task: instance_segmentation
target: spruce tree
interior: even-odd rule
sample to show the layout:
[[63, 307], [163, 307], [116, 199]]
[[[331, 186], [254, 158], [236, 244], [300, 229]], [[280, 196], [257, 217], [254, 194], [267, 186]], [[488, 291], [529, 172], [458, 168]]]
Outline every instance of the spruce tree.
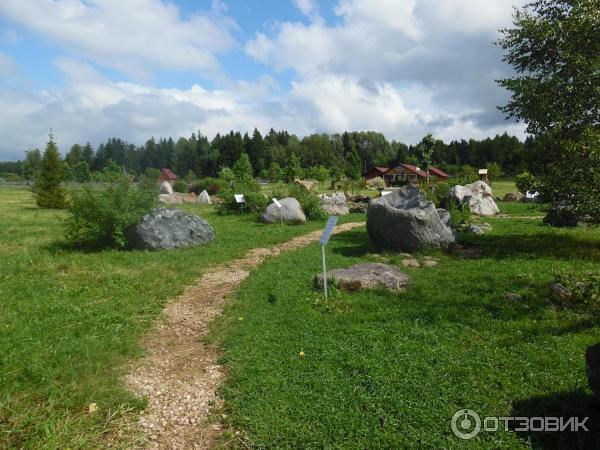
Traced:
[[36, 202], [39, 207], [46, 208], [60, 209], [66, 207], [66, 201], [65, 192], [62, 183], [64, 175], [62, 166], [57, 147], [53, 139], [52, 133], [49, 138], [43, 157], [41, 170], [35, 181], [34, 188], [34, 193], [36, 198]]

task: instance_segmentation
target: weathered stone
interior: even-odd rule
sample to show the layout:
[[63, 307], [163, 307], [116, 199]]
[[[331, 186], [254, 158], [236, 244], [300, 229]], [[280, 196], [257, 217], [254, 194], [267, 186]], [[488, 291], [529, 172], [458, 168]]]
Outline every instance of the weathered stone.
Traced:
[[161, 207], [152, 210], [141, 219], [140, 223], [130, 228], [128, 232], [128, 238], [131, 246], [138, 249], [161, 250], [204, 244], [213, 239], [214, 233], [207, 221], [195, 215], [180, 210]]
[[587, 347], [585, 356], [587, 377], [589, 386], [593, 393], [593, 399], [596, 404], [600, 403], [600, 343]]
[[524, 194], [520, 192], [511, 192], [513, 193], [506, 193], [502, 200], [504, 202], [519, 202], [524, 198]]
[[576, 214], [573, 207], [564, 201], [554, 203], [543, 220], [544, 223], [556, 227], [573, 227], [577, 226], [580, 220]]
[[160, 189], [160, 194], [166, 194], [170, 195], [173, 194], [173, 190], [171, 184], [167, 181], [165, 180], [161, 182]]
[[350, 212], [348, 203], [344, 193], [338, 192], [330, 195], [322, 194], [318, 196], [320, 201], [321, 206], [328, 214], [333, 215], [346, 215]]
[[441, 221], [444, 225], [450, 226], [451, 224], [451, 217], [450, 213], [446, 210], [438, 207], [437, 211]]
[[161, 203], [168, 204], [181, 204], [184, 202], [183, 198], [180, 194], [176, 193], [171, 193], [173, 194], [159, 194], [159, 200]]
[[570, 289], [559, 283], [552, 283], [549, 287], [553, 295], [558, 299], [564, 301], [568, 301], [572, 299], [572, 293]]
[[519, 294], [515, 293], [504, 293], [504, 297], [508, 300], [515, 301], [520, 301], [522, 298], [523, 297]]
[[405, 259], [401, 261], [401, 264], [404, 266], [402, 267], [420, 268], [421, 266], [417, 259]]
[[267, 223], [275, 223], [279, 222], [283, 219], [284, 222], [293, 223], [301, 223], [306, 222], [306, 217], [299, 202], [294, 198], [289, 197], [279, 200], [279, 201], [282, 206], [281, 210], [273, 203], [269, 205], [261, 216], [261, 220]]
[[[346, 291], [352, 292], [364, 289], [369, 289], [382, 288], [397, 292], [404, 291], [410, 282], [409, 277], [395, 266], [381, 263], [364, 263], [352, 266], [346, 269], [333, 269], [327, 273], [327, 279], [340, 289]], [[323, 274], [321, 273], [316, 276], [316, 283], [318, 287], [322, 287], [323, 283]]]
[[450, 189], [447, 194], [449, 198], [453, 199], [459, 203], [469, 205], [470, 211], [474, 214], [485, 216], [494, 216], [501, 212], [494, 201], [491, 188], [484, 181], [478, 181], [464, 186], [457, 185]]
[[426, 200], [419, 189], [411, 186], [406, 186], [385, 196], [372, 200], [368, 208], [366, 226], [371, 243], [377, 248], [399, 252], [411, 252], [423, 246], [446, 248], [455, 241], [454, 232], [442, 222], [438, 213], [433, 203]]
[[423, 266], [427, 268], [430, 268], [435, 267], [439, 264], [438, 261], [432, 260], [426, 260], [423, 262]]
[[472, 224], [470, 225], [469, 225], [466, 231], [470, 233], [478, 235], [482, 235], [486, 233], [486, 231], [478, 225]]
[[310, 192], [316, 192], [317, 190], [317, 185], [316, 181], [295, 179], [293, 182], [302, 186]]
[[211, 198], [206, 190], [204, 190], [198, 195], [197, 199], [197, 203], [200, 204], [212, 204]]

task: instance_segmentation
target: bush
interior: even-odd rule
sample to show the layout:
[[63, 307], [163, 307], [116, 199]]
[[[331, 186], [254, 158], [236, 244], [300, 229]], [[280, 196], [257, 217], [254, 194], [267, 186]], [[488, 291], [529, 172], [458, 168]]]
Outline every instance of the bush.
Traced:
[[289, 197], [295, 198], [300, 204], [308, 220], [318, 220], [326, 217], [326, 213], [321, 206], [318, 196], [314, 193], [309, 191], [303, 186], [296, 183], [288, 184], [282, 189], [273, 193], [274, 196], [279, 199]]
[[575, 272], [562, 274], [556, 279], [554, 284], [559, 284], [567, 289], [562, 295], [558, 295], [555, 291], [551, 293], [552, 297], [562, 302], [564, 306], [578, 307], [596, 309], [600, 306], [600, 272], [588, 272]]
[[188, 191], [188, 184], [184, 181], [182, 181], [178, 180], [180, 181], [175, 181], [173, 184], [173, 190], [174, 192], [183, 193], [187, 193]]
[[435, 204], [437, 208], [446, 208], [448, 203], [447, 193], [449, 189], [449, 185], [445, 182], [439, 182], [437, 183], [433, 183], [429, 185], [425, 185], [421, 186], [421, 190], [425, 193], [426, 198], [431, 201]]
[[[262, 193], [258, 184], [254, 182], [249, 182], [245, 183], [236, 183], [235, 191], [232, 189], [225, 189], [220, 196], [223, 201], [218, 207], [218, 212], [222, 214], [227, 214], [243, 212], [246, 213], [261, 213], [269, 203], [269, 199]], [[244, 195], [245, 201], [243, 205], [236, 202], [233, 194], [240, 194]]]
[[468, 224], [470, 221], [471, 213], [470, 208], [468, 204], [464, 204], [458, 203], [454, 198], [448, 198], [444, 205], [446, 210], [450, 213], [451, 219], [451, 225], [456, 226], [464, 224]]
[[32, 189], [35, 196], [37, 205], [43, 208], [61, 209], [67, 207], [67, 202], [64, 189], [62, 185], [64, 178], [63, 168], [56, 145], [51, 136], [48, 142], [43, 157], [41, 170], [37, 176], [34, 185]]
[[539, 185], [538, 181], [535, 176], [527, 172], [523, 172], [515, 177], [515, 183], [518, 190], [524, 194], [528, 192], [534, 193], [534, 192], [538, 191]]
[[92, 247], [114, 247], [123, 248], [127, 246], [126, 232], [129, 227], [137, 223], [143, 215], [150, 211], [155, 205], [157, 192], [155, 186], [151, 189], [148, 184], [135, 186], [125, 179], [121, 179], [112, 183], [106, 188], [99, 190], [93, 190], [86, 186], [82, 192], [74, 193], [69, 210], [70, 214], [65, 221], [67, 242], [77, 246]]
[[223, 181], [217, 178], [207, 177], [192, 184], [189, 189], [189, 192], [192, 192], [198, 195], [205, 189], [210, 196], [215, 195], [219, 193], [222, 189], [224, 185]]
[[367, 181], [367, 186], [370, 188], [374, 189], [383, 190], [385, 187], [385, 182], [383, 178], [381, 177], [376, 177]]

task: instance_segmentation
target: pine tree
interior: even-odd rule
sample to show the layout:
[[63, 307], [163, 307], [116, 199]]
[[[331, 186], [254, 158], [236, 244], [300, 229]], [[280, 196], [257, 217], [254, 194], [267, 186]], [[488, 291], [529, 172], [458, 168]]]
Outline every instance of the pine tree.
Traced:
[[48, 142], [43, 157], [41, 170], [35, 181], [34, 190], [37, 206], [44, 208], [62, 209], [66, 207], [66, 200], [64, 188], [62, 187], [63, 175], [63, 169], [56, 144], [54, 142], [52, 133], [50, 133]]

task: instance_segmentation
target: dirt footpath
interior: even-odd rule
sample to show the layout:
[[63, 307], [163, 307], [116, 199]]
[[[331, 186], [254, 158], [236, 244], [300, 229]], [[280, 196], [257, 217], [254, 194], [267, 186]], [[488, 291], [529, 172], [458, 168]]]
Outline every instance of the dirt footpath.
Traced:
[[[217, 388], [224, 378], [222, 369], [217, 363], [219, 355], [216, 350], [204, 344], [202, 338], [209, 332], [209, 325], [221, 312], [225, 301], [249, 274], [251, 270], [259, 265], [267, 258], [305, 246], [318, 240], [322, 230], [318, 230], [273, 247], [252, 249], [242, 258], [212, 269], [206, 273], [193, 285], [186, 288], [181, 296], [169, 302], [150, 333], [142, 341], [147, 355], [137, 362], [125, 379], [126, 385], [135, 393], [148, 399], [148, 405], [139, 418], [139, 423], [145, 435], [144, 448], [161, 449], [190, 449], [209, 448], [219, 432], [219, 426], [207, 421], [209, 409], [220, 402], [217, 393]], [[336, 227], [334, 235], [365, 224], [361, 223], [345, 223]]]

